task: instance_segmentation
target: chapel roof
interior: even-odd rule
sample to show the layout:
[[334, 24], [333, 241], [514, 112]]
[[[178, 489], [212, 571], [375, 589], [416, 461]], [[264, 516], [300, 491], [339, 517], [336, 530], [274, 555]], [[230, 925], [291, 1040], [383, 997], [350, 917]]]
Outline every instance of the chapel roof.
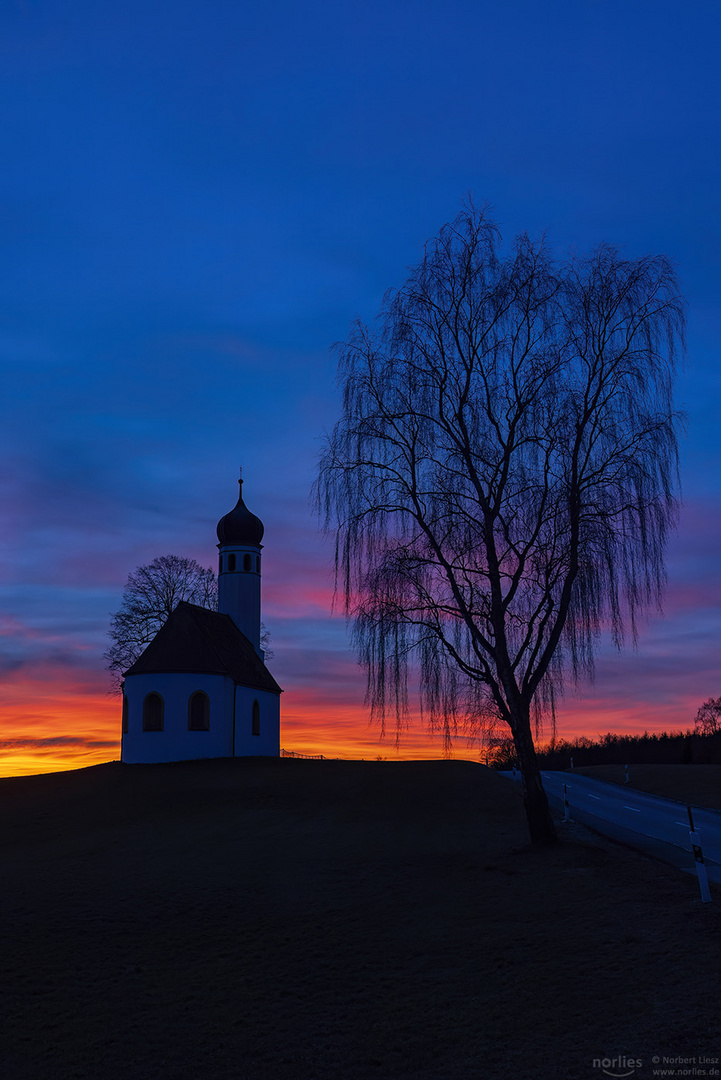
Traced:
[[133, 665], [126, 671], [125, 675], [169, 673], [207, 673], [227, 675], [243, 686], [278, 693], [282, 692], [251, 643], [238, 628], [230, 616], [186, 602], [182, 600], [173, 611], [166, 622]]

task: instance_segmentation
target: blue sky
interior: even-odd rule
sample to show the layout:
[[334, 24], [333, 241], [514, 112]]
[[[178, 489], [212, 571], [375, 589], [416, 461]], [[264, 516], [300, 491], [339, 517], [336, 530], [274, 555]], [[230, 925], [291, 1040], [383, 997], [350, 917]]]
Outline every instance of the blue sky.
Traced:
[[688, 364], [678, 383], [678, 399], [688, 416], [681, 466], [686, 507], [670, 554], [666, 620], [649, 622], [636, 653], [603, 653], [595, 687], [568, 701], [560, 729], [663, 726], [686, 726], [700, 701], [718, 693], [721, 590], [717, 553], [721, 510], [718, 452], [721, 143], [720, 9], [717, 3], [655, 0], [510, 2], [225, 3], [8, 0], [0, 12], [0, 81], [3, 167], [0, 171], [0, 365], [2, 369], [0, 603], [5, 738], [32, 751], [35, 739], [67, 735], [68, 715], [46, 688], [94, 714], [109, 757], [118, 733], [108, 727], [102, 655], [108, 619], [130, 570], [162, 553], [186, 554], [215, 565], [215, 522], [235, 502], [237, 467], [243, 464], [248, 505], [266, 521], [265, 618], [273, 635], [289, 740], [300, 749], [336, 718], [338, 732], [364, 731], [362, 688], [341, 620], [328, 617], [330, 546], [318, 533], [307, 499], [323, 431], [332, 426], [338, 405], [331, 344], [346, 337], [353, 318], [373, 319], [386, 288], [400, 285], [429, 237], [457, 212], [466, 192], [489, 203], [507, 241], [521, 231], [544, 234], [561, 253], [614, 242], [630, 257], [664, 251], [675, 262], [688, 303]]

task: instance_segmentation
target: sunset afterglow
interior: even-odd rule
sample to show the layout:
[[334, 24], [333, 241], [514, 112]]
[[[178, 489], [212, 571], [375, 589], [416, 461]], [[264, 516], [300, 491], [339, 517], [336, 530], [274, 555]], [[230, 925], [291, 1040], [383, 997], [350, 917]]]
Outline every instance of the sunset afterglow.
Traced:
[[[621, 653], [602, 635], [595, 680], [569, 687], [557, 714], [558, 737], [686, 730], [704, 699], [721, 694], [721, 492], [718, 477], [719, 270], [715, 235], [721, 162], [717, 136], [721, 76], [704, 9], [660, 3], [651, 33], [641, 6], [531, 3], [367, 6], [281, 3], [273, 9], [179, 3], [156, 19], [136, 0], [118, 7], [82, 1], [79, 5], [11, 4], [0, 15], [8, 116], [4, 142], [1, 352], [3, 379], [0, 580], [0, 777], [74, 768], [119, 758], [120, 708], [103, 661], [110, 615], [118, 609], [129, 572], [163, 554], [177, 554], [216, 568], [216, 521], [236, 503], [238, 466], [244, 467], [246, 505], [263, 519], [263, 621], [272, 636], [269, 668], [282, 688], [281, 747], [300, 753], [355, 758], [438, 758], [444, 749], [414, 710], [397, 745], [393, 717], [383, 739], [364, 705], [364, 683], [342, 611], [333, 609], [333, 538], [323, 535], [311, 496], [321, 441], [339, 413], [334, 342], [346, 340], [354, 318], [372, 323], [386, 289], [400, 286], [430, 236], [455, 215], [466, 192], [491, 205], [507, 245], [524, 229], [566, 254], [608, 241], [632, 258], [664, 251], [675, 265], [688, 303], [688, 366], [679, 374], [677, 400], [687, 419], [681, 454], [683, 505], [667, 557], [668, 581], [662, 613], [651, 609]], [[484, 760], [485, 749], [459, 733], [452, 755]]]

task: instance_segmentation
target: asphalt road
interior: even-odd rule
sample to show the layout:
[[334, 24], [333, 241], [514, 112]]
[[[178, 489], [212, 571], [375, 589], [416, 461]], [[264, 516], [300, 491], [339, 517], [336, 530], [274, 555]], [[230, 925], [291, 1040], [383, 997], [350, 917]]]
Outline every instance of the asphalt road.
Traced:
[[[567, 791], [570, 817], [611, 838], [694, 873], [695, 863], [691, 848], [687, 810], [684, 804], [642, 792], [629, 787], [592, 779], [572, 772], [542, 771], [543, 783], [552, 804], [563, 809], [564, 785]], [[721, 812], [694, 807], [692, 811], [695, 829], [700, 838], [709, 880], [721, 883]], [[514, 777], [510, 771], [501, 774], [520, 783], [520, 772]]]

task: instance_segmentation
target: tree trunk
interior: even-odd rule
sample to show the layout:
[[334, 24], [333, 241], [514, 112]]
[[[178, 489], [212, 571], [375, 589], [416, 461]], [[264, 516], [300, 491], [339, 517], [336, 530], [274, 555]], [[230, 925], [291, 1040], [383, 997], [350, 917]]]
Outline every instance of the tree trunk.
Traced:
[[514, 742], [522, 775], [524, 804], [531, 842], [536, 845], [551, 845], [557, 842], [556, 830], [543, 786], [530, 726], [530, 717], [527, 712], [524, 716], [514, 717]]

